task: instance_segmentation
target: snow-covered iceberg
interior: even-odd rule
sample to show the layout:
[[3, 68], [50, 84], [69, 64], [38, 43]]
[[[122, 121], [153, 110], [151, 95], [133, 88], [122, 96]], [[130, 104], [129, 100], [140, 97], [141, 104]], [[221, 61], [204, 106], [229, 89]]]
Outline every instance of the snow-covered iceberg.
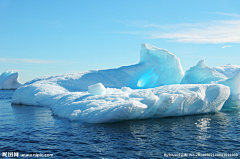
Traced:
[[142, 48], [140, 54], [140, 60], [138, 64], [120, 67], [115, 69], [96, 70], [78, 73], [44, 77], [36, 79], [26, 83], [21, 88], [17, 89], [12, 98], [12, 104], [20, 104], [46, 106], [50, 107], [55, 115], [68, 118], [71, 120], [81, 120], [86, 122], [95, 123], [113, 122], [125, 120], [136, 119], [156, 118], [161, 117], [190, 115], [216, 112], [220, 110], [230, 94], [230, 87], [219, 84], [195, 84], [179, 85], [184, 75], [179, 59], [174, 55], [166, 50], [158, 48], [149, 44], [142, 44]]
[[22, 85], [18, 80], [19, 73], [17, 72], [9, 71], [5, 71], [7, 72], [3, 72], [0, 77], [0, 89], [16, 89], [22, 86]]
[[121, 89], [111, 88], [106, 88], [110, 91], [107, 92], [105, 87], [101, 84], [89, 89], [94, 92], [100, 92], [100, 95], [93, 95], [87, 91], [79, 92], [70, 92], [64, 88], [54, 83], [43, 81], [26, 85], [18, 89], [14, 94], [11, 103], [22, 104], [47, 106], [52, 109], [53, 114], [73, 120], [81, 120], [90, 123], [98, 123], [113, 122], [134, 119], [159, 118], [159, 117], [178, 116], [200, 114], [218, 112], [222, 107], [224, 103], [228, 98], [230, 93], [229, 87], [222, 85], [178, 85], [162, 86], [154, 88], [144, 89], [132, 89], [125, 87]]

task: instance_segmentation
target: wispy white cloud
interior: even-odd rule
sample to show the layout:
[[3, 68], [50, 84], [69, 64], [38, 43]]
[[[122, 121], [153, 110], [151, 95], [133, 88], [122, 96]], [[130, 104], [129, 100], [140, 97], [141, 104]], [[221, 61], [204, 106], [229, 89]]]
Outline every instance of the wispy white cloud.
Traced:
[[36, 59], [31, 59], [17, 58], [0, 58], [0, 63], [32, 63], [41, 64], [54, 63], [58, 63], [55, 61], [42, 60]]
[[226, 13], [217, 12], [213, 14], [217, 14], [222, 15], [233, 17], [240, 17], [240, 15], [239, 14], [235, 14], [227, 13]]
[[159, 25], [150, 23], [148, 24], [144, 23], [139, 23], [139, 25], [136, 24], [136, 21], [133, 25], [142, 26], [142, 29], [137, 31], [132, 31], [120, 32], [123, 34], [132, 34], [144, 36], [145, 38], [158, 39], [168, 39], [171, 41], [187, 43], [240, 43], [240, 15], [236, 14], [220, 13], [216, 13], [219, 14], [230, 16], [239, 17], [239, 18], [232, 20], [222, 20], [214, 21], [214, 20], [202, 23], [186, 23], [167, 25]]
[[224, 46], [221, 48], [232, 47], [230, 46]]

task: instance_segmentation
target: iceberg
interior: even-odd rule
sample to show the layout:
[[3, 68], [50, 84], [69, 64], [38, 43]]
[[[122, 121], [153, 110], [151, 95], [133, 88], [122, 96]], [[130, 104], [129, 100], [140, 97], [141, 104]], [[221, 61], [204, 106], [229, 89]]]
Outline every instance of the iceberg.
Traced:
[[[50, 107], [54, 115], [67, 118], [70, 120], [79, 120], [90, 123], [99, 123], [114, 122], [126, 120], [139, 119], [156, 118], [172, 116], [179, 116], [199, 114], [212, 113], [220, 111], [223, 105], [228, 98], [230, 93], [229, 87], [220, 84], [192, 85], [176, 85], [160, 86], [155, 88], [143, 89], [133, 89], [125, 87], [121, 89], [115, 88], [109, 88], [111, 93], [93, 95], [93, 94], [87, 91], [77, 92], [70, 92], [64, 88], [54, 83], [43, 81], [26, 85], [16, 90], [12, 98], [12, 104], [18, 104], [37, 105]], [[97, 84], [92, 87], [98, 91], [103, 89], [101, 84]], [[100, 85], [101, 89], [98, 89]]]
[[[111, 69], [101, 70], [95, 70], [71, 74], [60, 75], [43, 77], [35, 79], [24, 84], [23, 86], [16, 90], [12, 98], [12, 104], [19, 104], [45, 106], [51, 108], [53, 114], [73, 120], [79, 120], [90, 123], [97, 123], [114, 122], [126, 120], [139, 119], [156, 118], [172, 116], [179, 116], [199, 114], [212, 113], [220, 111], [225, 101], [229, 98], [230, 92], [229, 87], [221, 84], [180, 84], [184, 75], [179, 59], [173, 54], [166, 50], [158, 48], [149, 44], [142, 44], [139, 63], [138, 64]], [[209, 76], [210, 80], [212, 80], [212, 76]], [[225, 79], [224, 75], [218, 77], [222, 77]], [[204, 67], [201, 62], [201, 67]]]
[[17, 72], [14, 73], [13, 71], [5, 71], [7, 72], [3, 72], [0, 77], [0, 89], [16, 89], [22, 86], [22, 85], [18, 80], [19, 73]]

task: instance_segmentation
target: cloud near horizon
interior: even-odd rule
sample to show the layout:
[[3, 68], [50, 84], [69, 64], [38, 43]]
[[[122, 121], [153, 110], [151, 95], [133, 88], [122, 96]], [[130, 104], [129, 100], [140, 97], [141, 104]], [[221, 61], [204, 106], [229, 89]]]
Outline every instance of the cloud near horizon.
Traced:
[[[142, 30], [135, 31], [127, 32], [120, 32], [123, 34], [133, 34], [142, 36], [146, 38], [155, 39], [169, 39], [170, 41], [186, 43], [240, 43], [240, 19], [236, 19], [238, 20], [225, 20], [211, 21], [203, 23], [192, 23], [165, 25], [150, 24], [144, 23], [141, 22]], [[240, 17], [240, 15], [236, 14], [218, 13], [216, 14], [221, 14], [231, 16], [236, 18]], [[136, 27], [136, 23], [135, 21], [135, 25]]]
[[31, 59], [17, 58], [0, 58], [0, 63], [30, 63], [41, 64], [56, 63], [58, 62], [55, 61], [42, 60], [36, 59]]

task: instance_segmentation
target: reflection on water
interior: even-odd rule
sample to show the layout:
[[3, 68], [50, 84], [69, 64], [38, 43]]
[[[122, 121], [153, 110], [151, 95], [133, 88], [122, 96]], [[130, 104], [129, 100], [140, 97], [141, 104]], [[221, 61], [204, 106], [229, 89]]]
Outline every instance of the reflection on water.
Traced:
[[[198, 132], [197, 136], [198, 134], [197, 139], [200, 140], [206, 140], [212, 136], [208, 133], [208, 129], [210, 128], [210, 123], [211, 119], [209, 118], [201, 118], [203, 119], [199, 119], [198, 122], [199, 123], [195, 123], [197, 127], [198, 128], [199, 128]], [[203, 145], [206, 146], [208, 145]]]
[[79, 121], [72, 121], [54, 116], [49, 108], [32, 106], [16, 105], [11, 105], [10, 100], [0, 100], [0, 128], [2, 131], [0, 134], [0, 149], [3, 151], [17, 151], [23, 153], [50, 153], [54, 154], [54, 158], [67, 158], [71, 157], [80, 158], [136, 158], [163, 157], [163, 153], [195, 153], [199, 152], [204, 153], [238, 153], [240, 150], [240, 112], [224, 112], [213, 114], [191, 116], [163, 118], [159, 119], [137, 120], [128, 121], [116, 123], [100, 124], [93, 124], [83, 123]]

